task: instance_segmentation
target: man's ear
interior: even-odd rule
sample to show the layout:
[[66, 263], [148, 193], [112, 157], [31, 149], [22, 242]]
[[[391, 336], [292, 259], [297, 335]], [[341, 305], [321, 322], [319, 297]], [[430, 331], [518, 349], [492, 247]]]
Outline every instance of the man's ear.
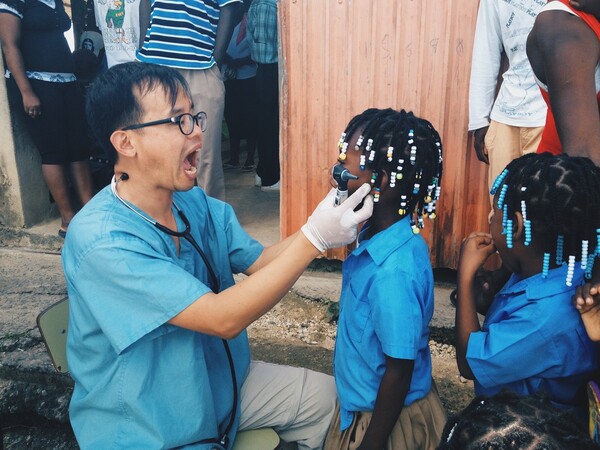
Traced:
[[130, 136], [128, 132], [124, 130], [116, 130], [110, 135], [110, 140], [117, 153], [126, 157], [130, 157], [135, 156], [136, 150], [133, 144], [130, 139]]

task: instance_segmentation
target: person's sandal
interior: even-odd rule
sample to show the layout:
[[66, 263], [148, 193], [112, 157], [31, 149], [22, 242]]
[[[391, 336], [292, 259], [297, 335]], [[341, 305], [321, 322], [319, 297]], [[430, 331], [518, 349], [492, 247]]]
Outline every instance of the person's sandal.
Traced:
[[57, 233], [59, 237], [64, 238], [62, 239], [66, 238], [67, 230], [65, 230], [61, 228], [60, 228]]
[[457, 301], [457, 288], [456, 288], [452, 290], [449, 296], [450, 297], [450, 301], [453, 306], [456, 307]]

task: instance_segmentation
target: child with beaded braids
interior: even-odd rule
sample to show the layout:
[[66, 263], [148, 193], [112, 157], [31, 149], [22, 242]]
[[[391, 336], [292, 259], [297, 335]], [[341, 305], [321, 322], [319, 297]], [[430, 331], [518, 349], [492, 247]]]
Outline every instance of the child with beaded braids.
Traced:
[[492, 450], [515, 449], [540, 450], [593, 450], [598, 448], [591, 440], [575, 416], [566, 411], [557, 410], [544, 398], [539, 396], [523, 397], [508, 391], [504, 391], [492, 397], [478, 396], [459, 414], [449, 419], [445, 427], [441, 444], [437, 450]]
[[[558, 408], [580, 407], [578, 394], [597, 366], [595, 347], [588, 337], [581, 319], [571, 300], [577, 286], [590, 277], [594, 262], [600, 250], [600, 169], [587, 158], [545, 154], [527, 154], [511, 162], [495, 181], [491, 192], [494, 197], [493, 213], [490, 220], [490, 233], [473, 233], [463, 241], [458, 266], [458, 297], [456, 315], [456, 350], [458, 367], [463, 377], [475, 380], [475, 394], [493, 396], [504, 388], [521, 395], [531, 395], [540, 391]], [[512, 274], [502, 289], [497, 293], [487, 311], [484, 324], [480, 327], [475, 305], [474, 284], [476, 273], [490, 255], [498, 251], [504, 265]]]
[[433, 312], [433, 277], [427, 245], [419, 233], [424, 223], [423, 217], [434, 219], [442, 172], [442, 148], [439, 135], [429, 122], [404, 111], [369, 109], [351, 120], [340, 140], [338, 165], [333, 170], [334, 175], [345, 171], [355, 177], [347, 183], [349, 195], [366, 181], [373, 186], [374, 208], [372, 218], [362, 227], [357, 247], [344, 262], [340, 310], [334, 360], [334, 371], [339, 401], [325, 445], [327, 450], [382, 449], [434, 449], [438, 444], [446, 418], [441, 402], [432, 381], [429, 343], [429, 325]]

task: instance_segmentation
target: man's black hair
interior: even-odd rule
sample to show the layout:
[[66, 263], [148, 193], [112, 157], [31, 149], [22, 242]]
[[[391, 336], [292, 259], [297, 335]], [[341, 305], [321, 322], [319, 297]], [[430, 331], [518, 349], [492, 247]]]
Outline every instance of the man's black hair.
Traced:
[[182, 92], [191, 100], [191, 96], [187, 83], [181, 74], [174, 69], [159, 65], [137, 62], [129, 62], [114, 66], [97, 77], [91, 85], [87, 93], [86, 112], [89, 125], [112, 164], [117, 162], [117, 153], [110, 141], [110, 137], [114, 131], [139, 122], [143, 114], [138, 98], [159, 87], [164, 90], [172, 105], [176, 103], [178, 94]]

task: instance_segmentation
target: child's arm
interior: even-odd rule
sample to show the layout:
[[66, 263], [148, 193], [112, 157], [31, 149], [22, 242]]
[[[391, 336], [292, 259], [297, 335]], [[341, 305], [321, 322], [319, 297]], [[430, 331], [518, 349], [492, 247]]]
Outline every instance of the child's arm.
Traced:
[[490, 235], [486, 233], [473, 233], [463, 241], [459, 258], [458, 269], [458, 289], [456, 315], [455, 332], [457, 365], [462, 376], [468, 379], [474, 379], [473, 373], [466, 358], [468, 341], [472, 332], [480, 331], [480, 324], [477, 314], [474, 284], [477, 273], [484, 263], [496, 250]]
[[358, 450], [380, 450], [384, 448], [388, 438], [399, 416], [409, 389], [414, 367], [414, 360], [392, 358], [386, 355], [386, 369], [379, 388], [371, 421]]
[[596, 342], [600, 341], [600, 265], [596, 264], [593, 272], [591, 281], [582, 286], [578, 287], [574, 299], [576, 307], [579, 311], [588, 335], [590, 339]]

